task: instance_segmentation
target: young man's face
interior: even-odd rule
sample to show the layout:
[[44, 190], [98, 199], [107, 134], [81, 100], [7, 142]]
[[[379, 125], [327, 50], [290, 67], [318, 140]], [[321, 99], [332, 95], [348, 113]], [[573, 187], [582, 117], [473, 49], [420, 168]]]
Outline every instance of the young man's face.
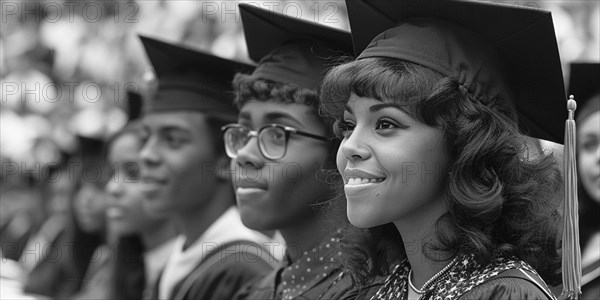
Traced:
[[217, 184], [215, 172], [218, 155], [213, 144], [213, 137], [207, 125], [206, 118], [202, 113], [194, 112], [163, 112], [148, 114], [142, 121], [143, 125], [144, 145], [140, 152], [141, 164], [141, 173], [140, 177], [143, 192], [146, 198], [145, 206], [151, 214], [177, 213], [182, 214], [191, 213], [200, 209], [212, 198]]
[[[245, 225], [256, 230], [267, 230], [282, 229], [300, 225], [311, 217], [316, 209], [315, 203], [326, 200], [330, 190], [329, 185], [319, 180], [317, 176], [328, 153], [328, 142], [310, 138], [292, 133], [289, 137], [286, 154], [281, 159], [273, 160], [266, 159], [259, 150], [257, 138], [253, 137], [237, 154], [237, 158], [232, 161], [232, 166], [234, 174], [234, 188], [236, 192], [236, 197], [242, 220]], [[256, 131], [268, 124], [278, 124], [295, 128], [301, 131], [322, 136], [327, 135], [323, 123], [318, 119], [314, 110], [304, 104], [261, 102], [252, 101], [245, 104], [241, 109], [238, 122], [242, 125]]]

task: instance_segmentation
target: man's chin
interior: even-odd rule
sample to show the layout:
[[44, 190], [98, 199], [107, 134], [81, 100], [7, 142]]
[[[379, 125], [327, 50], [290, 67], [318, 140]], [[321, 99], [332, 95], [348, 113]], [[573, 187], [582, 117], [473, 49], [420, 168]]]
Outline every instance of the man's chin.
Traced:
[[166, 204], [161, 201], [161, 199], [155, 198], [154, 199], [150, 198], [146, 198], [144, 204], [144, 208], [146, 212], [152, 216], [159, 217], [167, 215], [171, 212], [171, 208]]

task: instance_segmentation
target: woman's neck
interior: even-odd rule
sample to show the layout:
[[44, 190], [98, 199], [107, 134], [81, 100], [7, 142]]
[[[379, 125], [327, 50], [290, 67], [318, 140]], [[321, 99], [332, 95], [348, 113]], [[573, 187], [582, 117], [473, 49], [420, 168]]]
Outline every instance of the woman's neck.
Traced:
[[438, 241], [435, 231], [435, 225], [437, 221], [447, 210], [444, 205], [427, 210], [426, 214], [412, 214], [410, 218], [395, 221], [394, 223], [402, 238], [407, 259], [411, 266], [412, 272], [412, 277], [410, 279], [415, 287], [421, 289], [425, 283], [446, 266], [453, 258], [447, 253], [430, 249], [423, 249], [423, 246], [430, 245], [437, 245]]

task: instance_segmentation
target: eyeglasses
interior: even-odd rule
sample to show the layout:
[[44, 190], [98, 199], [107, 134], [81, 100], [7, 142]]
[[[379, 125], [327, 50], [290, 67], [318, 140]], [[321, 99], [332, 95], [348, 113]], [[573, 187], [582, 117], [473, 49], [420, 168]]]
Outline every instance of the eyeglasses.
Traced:
[[257, 137], [259, 149], [262, 155], [269, 160], [276, 160], [285, 156], [287, 149], [287, 144], [291, 133], [323, 141], [329, 141], [329, 138], [300, 131], [295, 128], [276, 124], [266, 125], [254, 132], [245, 126], [238, 124], [230, 124], [222, 127], [223, 136], [227, 155], [231, 158], [236, 158], [239, 150], [246, 146], [249, 141], [252, 137]]

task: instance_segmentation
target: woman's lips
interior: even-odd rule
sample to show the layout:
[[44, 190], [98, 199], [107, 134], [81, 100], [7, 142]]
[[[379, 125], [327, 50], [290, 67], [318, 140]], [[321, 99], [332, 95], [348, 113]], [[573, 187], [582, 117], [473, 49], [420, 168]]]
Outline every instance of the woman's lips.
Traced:
[[119, 219], [124, 217], [126, 213], [125, 212], [121, 207], [116, 206], [112, 206], [107, 208], [106, 213], [107, 217], [113, 219]]

